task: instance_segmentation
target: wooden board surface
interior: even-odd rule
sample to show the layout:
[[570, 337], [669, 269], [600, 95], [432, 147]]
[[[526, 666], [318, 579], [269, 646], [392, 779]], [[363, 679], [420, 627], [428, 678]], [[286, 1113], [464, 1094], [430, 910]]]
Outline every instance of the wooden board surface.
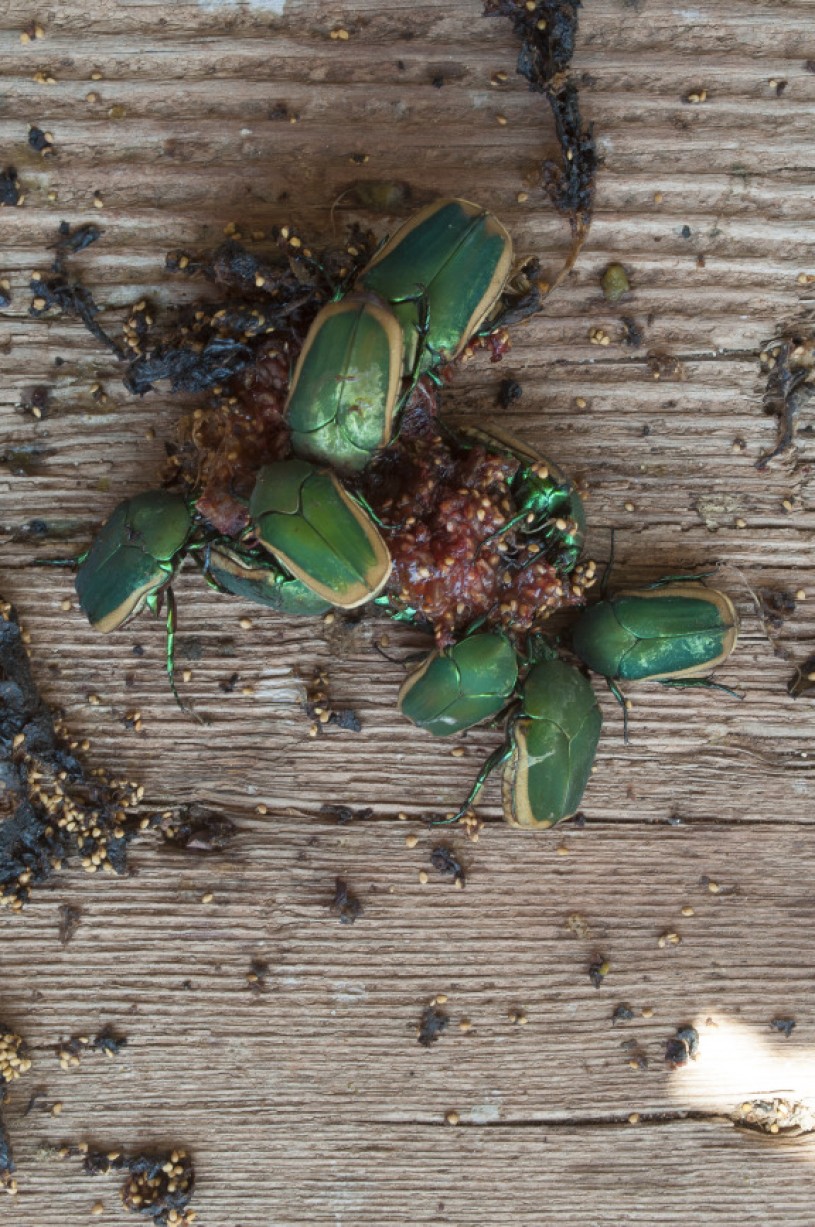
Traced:
[[[18, 917], [0, 916], [0, 1014], [30, 1039], [35, 1068], [13, 1088], [6, 1116], [17, 1150], [20, 1196], [0, 1203], [0, 1222], [31, 1227], [80, 1227], [101, 1196], [107, 1223], [127, 1223], [112, 1179], [93, 1181], [46, 1151], [65, 1139], [127, 1148], [174, 1143], [194, 1151], [200, 1185], [193, 1201], [207, 1227], [358, 1223], [563, 1224], [812, 1223], [812, 1137], [763, 1136], [734, 1127], [744, 1102], [777, 1098], [815, 1106], [812, 942], [813, 700], [787, 698], [786, 678], [813, 651], [813, 435], [806, 415], [796, 454], [760, 473], [754, 463], [775, 439], [762, 405], [761, 347], [813, 313], [815, 258], [815, 35], [809, 2], [677, 6], [662, 0], [593, 0], [583, 14], [575, 67], [603, 157], [595, 225], [576, 269], [498, 368], [473, 362], [445, 402], [459, 412], [493, 415], [499, 378], [519, 378], [525, 394], [505, 420], [589, 484], [590, 551], [604, 559], [613, 526], [621, 581], [716, 565], [743, 618], [743, 639], [721, 677], [746, 697], [633, 687], [633, 740], [625, 747], [614, 702], [599, 694], [607, 722], [581, 828], [530, 838], [491, 821], [477, 844], [446, 834], [469, 870], [463, 892], [432, 871], [422, 815], [457, 805], [496, 734], [481, 730], [461, 738], [464, 756], [408, 727], [393, 709], [403, 669], [374, 651], [384, 634], [397, 660], [419, 639], [372, 617], [353, 627], [291, 622], [204, 590], [192, 571], [178, 583], [185, 693], [211, 722], [204, 730], [178, 714], [163, 682], [161, 629], [144, 619], [108, 640], [93, 635], [74, 606], [69, 575], [31, 562], [78, 550], [116, 500], [151, 483], [185, 402], [160, 392], [138, 401], [124, 391], [113, 363], [74, 322], [28, 318], [30, 272], [47, 270], [58, 221], [101, 223], [105, 237], [76, 261], [112, 320], [141, 294], [171, 304], [202, 292], [163, 271], [166, 250], [214, 245], [231, 221], [247, 232], [289, 219], [318, 240], [357, 218], [385, 232], [398, 219], [354, 210], [343, 192], [357, 178], [407, 179], [416, 193], [453, 192], [488, 203], [553, 274], [569, 242], [565, 226], [525, 178], [530, 163], [555, 149], [549, 119], [512, 70], [516, 52], [508, 26], [481, 18], [478, 3], [335, 7], [280, 2], [172, 4], [63, 1], [39, 10], [14, 0], [0, 12], [0, 152], [20, 172], [25, 205], [0, 212], [0, 276], [12, 280], [13, 304], [0, 313], [0, 456], [27, 448], [30, 476], [0, 466], [0, 590], [20, 606], [39, 683], [97, 762], [142, 781], [151, 806], [199, 801], [229, 813], [241, 830], [227, 854], [199, 858], [140, 842], [126, 881], [63, 873]], [[303, 705], [306, 679], [326, 666], [336, 702], [358, 710], [364, 730], [310, 739]], [[97, 1031], [107, 1021], [130, 1036], [122, 1055], [62, 1072], [53, 1050], [60, 1038]], [[672, 1072], [662, 1054], [677, 1026], [692, 1021], [702, 1036], [699, 1061]], [[752, 594], [805, 592], [770, 642]], [[415, 1042], [419, 1014], [441, 992], [452, 1024], [430, 1050]], [[356, 889], [366, 910], [354, 926], [340, 926], [328, 907], [338, 873]], [[598, 279], [610, 259], [628, 268], [634, 293], [616, 308], [604, 301]], [[326, 802], [374, 809], [371, 818], [340, 828], [319, 813]], [[68, 901], [84, 909], [73, 943], [58, 943], [58, 907]], [[21, 407], [33, 386], [49, 386], [52, 412], [38, 423]], [[58, 156], [45, 160], [26, 145], [30, 123], [53, 134]], [[265, 992], [251, 992], [245, 978], [254, 957], [270, 963]], [[654, 379], [653, 352], [677, 358], [677, 376]], [[641, 346], [622, 344], [624, 314], [643, 329]], [[598, 991], [586, 971], [601, 956], [612, 966]], [[46, 37], [23, 46], [18, 35], [36, 17]], [[769, 1027], [774, 1016], [798, 1021], [789, 1040]], [[25, 1108], [34, 1089], [63, 1114]], [[625, 1001], [636, 1017], [616, 1028], [609, 1017]], [[608, 348], [589, 343], [591, 328], [610, 334]], [[480, 814], [499, 818], [493, 787]], [[124, 723], [138, 709], [142, 734]]]

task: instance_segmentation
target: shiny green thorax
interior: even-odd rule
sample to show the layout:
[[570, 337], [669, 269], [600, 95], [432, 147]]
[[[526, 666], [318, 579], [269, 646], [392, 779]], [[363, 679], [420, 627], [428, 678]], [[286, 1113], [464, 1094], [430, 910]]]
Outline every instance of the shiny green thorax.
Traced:
[[517, 511], [500, 532], [505, 532], [511, 527], [540, 544], [544, 555], [563, 574], [573, 571], [583, 551], [586, 524], [583, 503], [573, 484], [553, 462], [501, 427], [491, 424], [485, 428], [453, 423], [453, 434], [468, 443], [475, 443], [518, 460], [519, 466], [511, 482], [511, 490]]
[[422, 665], [407, 678], [400, 692], [398, 703], [400, 711], [416, 725], [440, 737], [462, 731], [496, 714], [509, 700], [514, 690], [518, 672], [515, 651], [501, 634], [484, 633], [471, 635], [449, 648], [432, 653]]
[[313, 592], [301, 581], [288, 574], [266, 553], [253, 553], [222, 544], [210, 546], [203, 566], [206, 576], [218, 589], [252, 602], [266, 606], [282, 614], [300, 616], [319, 616], [331, 609], [330, 603]]
[[502, 792], [505, 819], [511, 826], [545, 829], [574, 814], [579, 806], [591, 773], [601, 729], [602, 717], [591, 685], [577, 669], [558, 659], [533, 666], [523, 686], [520, 713], [513, 718], [510, 727], [510, 750], [504, 768]]
[[76, 589], [82, 609], [96, 630], [106, 633], [121, 626], [134, 616], [171, 581], [192, 528], [192, 519], [186, 501], [180, 496], [160, 489], [137, 495], [120, 503], [99, 532], [76, 574]]
[[413, 368], [420, 331], [420, 300], [424, 295], [430, 327], [421, 364], [425, 368], [446, 363], [457, 355], [495, 308], [512, 267], [512, 243], [508, 233], [495, 217], [474, 203], [457, 199], [441, 199], [422, 210], [402, 226], [362, 272], [359, 283], [362, 288], [373, 291], [392, 304], [405, 336], [405, 370]]
[[591, 607], [582, 614], [573, 631], [573, 651], [593, 670], [611, 680], [666, 679], [688, 677], [714, 669], [727, 658], [735, 645], [738, 633], [738, 619], [732, 603], [726, 595], [701, 583], [681, 581], [639, 590], [624, 590]]
[[335, 475], [296, 458], [267, 465], [259, 473], [249, 504], [249, 513], [253, 531], [259, 542], [277, 558], [291, 574], [322, 599], [340, 608], [352, 608], [368, 601], [384, 587], [390, 574], [391, 562], [387, 548], [372, 519], [346, 492]]
[[355, 294], [322, 309], [311, 325], [292, 377], [286, 410], [292, 434], [292, 447], [297, 455], [343, 470], [358, 471], [366, 466], [377, 449], [389, 443], [401, 385], [403, 340], [399, 322], [387, 305], [370, 296]]

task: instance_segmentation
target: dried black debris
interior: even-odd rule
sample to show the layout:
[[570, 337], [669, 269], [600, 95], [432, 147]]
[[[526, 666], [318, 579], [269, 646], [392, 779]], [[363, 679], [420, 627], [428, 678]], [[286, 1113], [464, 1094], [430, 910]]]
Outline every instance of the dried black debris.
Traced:
[[230, 694], [234, 692], [238, 683], [240, 680], [240, 676], [238, 672], [233, 672], [230, 677], [219, 682], [219, 689], [225, 694]]
[[16, 207], [21, 201], [23, 197], [16, 169], [12, 166], [8, 166], [0, 172], [0, 207]]
[[588, 969], [588, 976], [595, 989], [599, 989], [603, 985], [608, 974], [611, 968], [611, 963], [605, 958], [601, 957], [595, 959], [590, 965]]
[[28, 144], [35, 152], [39, 152], [45, 155], [55, 151], [53, 139], [50, 133], [45, 132], [36, 125], [29, 126], [28, 140]]
[[806, 662], [796, 667], [795, 672], [788, 682], [787, 689], [791, 697], [798, 698], [811, 693], [815, 690], [815, 656], [811, 656]]
[[338, 917], [341, 924], [353, 924], [363, 912], [362, 904], [343, 878], [338, 876], [335, 880], [335, 893], [331, 905], [331, 909]]
[[521, 384], [515, 380], [511, 379], [506, 379], [501, 381], [498, 391], [497, 400], [499, 407], [505, 409], [509, 409], [514, 403], [520, 399], [523, 393], [523, 389]]
[[30, 287], [33, 297], [28, 313], [35, 318], [40, 318], [54, 309], [66, 315], [76, 316], [90, 333], [102, 344], [120, 358], [124, 358], [124, 352], [117, 342], [103, 329], [96, 319], [101, 309], [96, 303], [91, 292], [78, 282], [69, 278], [63, 272], [49, 277], [35, 276], [30, 280]]
[[782, 629], [786, 620], [796, 612], [797, 602], [793, 594], [784, 589], [778, 589], [760, 588], [758, 592], [762, 618], [768, 631], [778, 631]]
[[423, 1011], [417, 1033], [419, 1044], [425, 1047], [429, 1047], [437, 1042], [440, 1035], [448, 1026], [450, 1022], [450, 1017], [445, 1011], [432, 1004]]
[[366, 821], [372, 817], [374, 812], [370, 806], [356, 809], [343, 805], [335, 804], [324, 804], [320, 810], [320, 814], [328, 819], [334, 819], [338, 825], [346, 825], [358, 821]]
[[17, 1193], [17, 1186], [14, 1177], [15, 1165], [10, 1140], [3, 1121], [2, 1106], [5, 1100], [9, 1084], [28, 1072], [32, 1063], [24, 1040], [7, 1025], [0, 1023], [0, 1188], [11, 1194]]
[[99, 1052], [111, 1059], [120, 1053], [127, 1043], [127, 1037], [118, 1035], [110, 1025], [106, 1025], [96, 1036], [73, 1036], [60, 1042], [56, 1048], [56, 1053], [62, 1069], [66, 1070], [77, 1067], [86, 1053]]
[[771, 460], [791, 450], [795, 442], [798, 414], [804, 402], [815, 391], [815, 337], [793, 334], [772, 343], [761, 353], [762, 369], [768, 374], [763, 400], [764, 412], [778, 418], [778, 433], [775, 447], [757, 460], [755, 466], [760, 471], [765, 470]]
[[82, 918], [82, 910], [80, 906], [68, 904], [61, 904], [59, 908], [59, 918], [58, 935], [62, 946], [70, 943], [75, 935]]
[[785, 1038], [789, 1038], [796, 1026], [796, 1020], [789, 1017], [776, 1017], [771, 1020], [770, 1027], [782, 1034]]
[[126, 1209], [150, 1219], [158, 1227], [191, 1227], [196, 1215], [188, 1207], [194, 1190], [195, 1176], [193, 1162], [185, 1150], [176, 1149], [163, 1153], [144, 1153], [128, 1157], [117, 1151], [88, 1151], [84, 1158], [84, 1171], [91, 1176], [104, 1175], [114, 1171], [126, 1171], [127, 1177], [121, 1189], [121, 1199]]
[[14, 608], [0, 599], [0, 819], [0, 904], [19, 912], [30, 897], [32, 887], [50, 877], [66, 858], [78, 855], [87, 872], [125, 873], [127, 845], [146, 820], [126, 812], [139, 804], [144, 790], [124, 780], [110, 779], [100, 768], [89, 774], [74, 753], [77, 743], [68, 741], [65, 726], [58, 724], [38, 693], [31, 674], [29, 659]]
[[49, 416], [50, 406], [50, 389], [42, 384], [23, 391], [21, 399], [21, 406], [24, 411], [31, 414], [35, 419], [40, 420]]
[[634, 1018], [634, 1012], [629, 1005], [620, 1003], [615, 1009], [611, 1017], [612, 1025], [616, 1026], [629, 1021]]
[[307, 686], [305, 709], [307, 715], [312, 722], [310, 730], [311, 736], [317, 736], [325, 731], [328, 727], [333, 726], [345, 731], [360, 732], [362, 727], [359, 717], [353, 709], [335, 709], [330, 695], [328, 675], [323, 671], [318, 669]]
[[622, 316], [621, 321], [623, 331], [622, 338], [624, 344], [629, 347], [633, 348], [637, 348], [643, 345], [644, 339], [644, 332], [642, 328], [633, 317], [627, 316]]
[[699, 1036], [697, 1031], [694, 1027], [686, 1025], [678, 1029], [675, 1036], [667, 1041], [665, 1051], [665, 1061], [674, 1068], [679, 1068], [687, 1064], [691, 1060], [697, 1059], [699, 1047]]
[[319, 308], [333, 298], [338, 287], [348, 286], [374, 250], [374, 237], [353, 226], [347, 248], [315, 254], [287, 227], [273, 227], [270, 240], [277, 246], [261, 257], [231, 237], [210, 254], [193, 255], [173, 253], [167, 263], [186, 272], [192, 268], [227, 296], [215, 303], [199, 303], [176, 310], [160, 326], [151, 310], [147, 327], [138, 333], [132, 320], [124, 327], [130, 360], [124, 383], [129, 390], [141, 396], [166, 379], [172, 391], [201, 392], [225, 383], [256, 361], [260, 345], [273, 333], [282, 346], [288, 339], [300, 339]]
[[55, 247], [58, 256], [62, 257], [83, 251], [97, 241], [102, 236], [103, 232], [98, 226], [90, 223], [83, 224], [72, 229], [69, 223], [63, 220], [60, 224], [58, 230], [58, 237]]
[[168, 811], [162, 815], [159, 825], [159, 829], [165, 842], [186, 850], [201, 852], [221, 852], [228, 846], [236, 834], [238, 829], [234, 823], [223, 815], [194, 803], [182, 807], [176, 812]]
[[591, 126], [585, 127], [581, 118], [577, 83], [568, 74], [575, 47], [580, 0], [540, 0], [532, 7], [509, 0], [486, 0], [484, 13], [508, 18], [522, 43], [516, 69], [528, 82], [530, 89], [545, 96], [552, 111], [561, 155], [560, 164], [548, 159], [541, 166], [543, 183], [555, 209], [569, 220], [572, 233], [572, 246], [565, 265], [551, 288], [558, 284], [573, 266], [588, 233], [592, 217], [597, 167], [597, 155]]
[[440, 843], [433, 847], [430, 854], [430, 860], [433, 868], [442, 874], [451, 876], [455, 884], [465, 885], [466, 879], [465, 871], [454, 850], [448, 844]]

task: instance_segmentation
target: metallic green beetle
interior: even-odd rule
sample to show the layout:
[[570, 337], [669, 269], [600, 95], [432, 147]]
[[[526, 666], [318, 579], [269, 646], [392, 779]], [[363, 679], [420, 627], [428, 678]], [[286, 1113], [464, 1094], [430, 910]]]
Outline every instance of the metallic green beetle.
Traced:
[[512, 696], [517, 680], [518, 671], [515, 651], [504, 636], [494, 633], [472, 634], [449, 648], [432, 653], [423, 664], [406, 679], [399, 694], [398, 705], [401, 712], [415, 724], [441, 738], [470, 728], [498, 712]]
[[582, 614], [573, 631], [573, 650], [591, 669], [605, 677], [610, 685], [617, 680], [671, 680], [692, 679], [719, 666], [732, 651], [738, 637], [738, 618], [729, 596], [697, 581], [671, 580], [649, 588], [623, 590], [591, 607]]
[[313, 592], [301, 581], [288, 574], [265, 552], [251, 552], [220, 543], [210, 546], [201, 564], [206, 578], [219, 590], [270, 608], [282, 614], [300, 616], [319, 616], [331, 609], [331, 604]]
[[320, 598], [340, 608], [353, 608], [373, 598], [387, 584], [392, 564], [387, 547], [371, 518], [344, 489], [335, 475], [302, 460], [294, 459], [266, 465], [259, 474], [248, 505], [252, 529], [259, 542], [281, 562], [289, 572]]
[[[405, 370], [413, 370], [420, 340], [424, 339], [424, 351], [419, 360], [424, 369], [449, 362], [458, 354], [495, 307], [512, 268], [512, 241], [507, 231], [494, 216], [474, 203], [458, 199], [442, 199], [428, 206], [406, 222], [374, 257], [359, 277], [359, 286], [389, 301], [401, 324], [405, 340]], [[429, 327], [422, 328], [420, 301], [425, 301]]]
[[156, 611], [162, 593], [172, 579], [192, 529], [191, 515], [184, 497], [162, 490], [143, 492], [119, 504], [102, 528], [79, 566], [75, 582], [80, 605], [94, 628], [104, 634], [119, 628], [140, 612], [145, 605]]
[[181, 561], [192, 531], [192, 517], [184, 497], [160, 489], [142, 493], [120, 503], [104, 525], [80, 563], [75, 582], [80, 605], [94, 628], [105, 634], [124, 625], [146, 606], [157, 615], [162, 597], [166, 594], [166, 668], [171, 689], [179, 705], [184, 707], [176, 689], [174, 671], [174, 649], [176, 625], [176, 607], [170, 584]]
[[520, 699], [508, 721], [506, 740], [485, 762], [465, 803], [451, 821], [462, 817], [475, 800], [492, 771], [503, 763], [502, 797], [505, 822], [513, 826], [543, 830], [574, 814], [579, 806], [592, 770], [602, 723], [602, 717], [591, 685], [576, 668], [556, 658], [549, 658], [531, 666], [523, 685]]
[[339, 470], [358, 471], [365, 467], [376, 450], [390, 442], [402, 379], [403, 336], [399, 322], [390, 307], [370, 295], [353, 294], [322, 309], [313, 321], [293, 374], [286, 409], [296, 455], [329, 465]]
[[451, 428], [456, 437], [517, 459], [519, 466], [511, 482], [511, 490], [517, 511], [495, 535], [499, 537], [514, 527], [541, 545], [544, 555], [564, 575], [574, 569], [583, 551], [586, 523], [583, 503], [574, 485], [556, 464], [501, 427], [491, 423], [486, 429], [452, 421]]
[[536, 664], [527, 676], [523, 689], [521, 714], [513, 718], [510, 727], [510, 750], [503, 771], [502, 795], [505, 820], [513, 827], [548, 828], [577, 812], [591, 774], [602, 724], [602, 717], [591, 685], [577, 669], [557, 659]]

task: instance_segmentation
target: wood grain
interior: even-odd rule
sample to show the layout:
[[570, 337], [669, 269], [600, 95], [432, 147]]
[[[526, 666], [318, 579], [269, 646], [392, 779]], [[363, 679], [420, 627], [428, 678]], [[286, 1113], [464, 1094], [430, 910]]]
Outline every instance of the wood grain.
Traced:
[[[811, 942], [812, 700], [787, 698], [786, 677], [813, 649], [813, 432], [805, 415], [796, 454], [760, 473], [754, 463], [774, 442], [774, 424], [762, 411], [761, 347], [812, 316], [815, 264], [815, 34], [806, 0], [677, 7], [666, 0], [596, 0], [583, 11], [575, 68], [603, 158], [595, 223], [578, 266], [498, 368], [474, 361], [448, 395], [451, 411], [493, 415], [499, 379], [519, 378], [525, 392], [505, 421], [589, 484], [590, 550], [603, 559], [614, 527], [619, 581], [716, 566], [743, 619], [743, 638], [721, 677], [746, 697], [633, 687], [633, 741], [624, 746], [616, 706], [598, 689], [607, 724], [584, 807], [588, 824], [535, 839], [490, 822], [478, 842], [426, 832], [419, 819], [458, 804], [497, 734], [479, 729], [462, 738], [463, 759], [402, 723], [393, 706], [404, 668], [374, 651], [384, 635], [396, 660], [421, 644], [416, 635], [372, 617], [356, 625], [292, 622], [205, 590], [191, 568], [178, 583], [184, 692], [209, 723], [203, 730], [175, 710], [161, 671], [162, 631], [146, 619], [104, 640], [71, 608], [71, 576], [31, 563], [78, 550], [117, 499], [152, 482], [187, 398], [128, 396], [113, 361], [71, 320], [30, 320], [28, 276], [47, 269], [58, 221], [100, 223], [104, 239], [75, 260], [112, 324], [142, 294], [166, 306], [204, 292], [163, 270], [167, 249], [213, 246], [231, 221], [246, 233], [288, 219], [318, 241], [357, 218], [385, 232], [398, 220], [352, 207], [346, 188], [359, 178], [406, 179], [417, 193], [453, 192], [488, 203], [554, 275], [569, 239], [528, 169], [555, 148], [549, 118], [512, 70], [516, 52], [508, 29], [470, 4], [155, 3], [67, 0], [40, 10], [9, 0], [0, 14], [0, 149], [26, 188], [24, 207], [0, 211], [0, 274], [12, 282], [13, 304], [0, 313], [0, 456], [25, 449], [30, 475], [0, 463], [0, 590], [20, 605], [39, 682], [95, 762], [142, 781], [151, 806], [197, 801], [228, 811], [241, 829], [230, 851], [212, 858], [178, 854], [145, 837], [126, 881], [63, 873], [18, 917], [0, 916], [0, 1014], [30, 1038], [36, 1065], [13, 1089], [6, 1115], [18, 1156], [20, 1197], [0, 1203], [0, 1222], [30, 1227], [80, 1227], [101, 1196], [109, 1223], [127, 1222], [111, 1180], [91, 1180], [44, 1149], [69, 1138], [128, 1148], [172, 1142], [193, 1150], [200, 1180], [194, 1203], [207, 1227], [369, 1223], [541, 1224], [766, 1223], [811, 1227], [812, 1139], [748, 1134], [732, 1126], [745, 1100], [815, 1101]], [[317, 667], [328, 668], [335, 702], [358, 710], [364, 730], [309, 739], [304, 685]], [[67, 1035], [94, 1033], [109, 1021], [130, 1038], [119, 1059], [87, 1056], [79, 1069], [61, 1072], [53, 1048]], [[769, 640], [754, 597], [763, 590], [809, 593]], [[699, 1061], [671, 1072], [662, 1055], [676, 1027], [692, 1021], [701, 1034]], [[439, 837], [456, 847], [469, 872], [463, 892], [429, 868], [429, 849]], [[418, 1016], [442, 992], [452, 1023], [430, 1050], [416, 1044]], [[354, 926], [341, 926], [328, 908], [338, 873], [359, 893], [365, 912]], [[627, 266], [633, 294], [616, 307], [603, 299], [599, 277], [611, 259]], [[324, 803], [373, 807], [371, 819], [340, 828], [319, 814]], [[58, 944], [58, 905], [84, 909], [73, 943]], [[33, 386], [49, 386], [52, 412], [39, 423], [22, 406]], [[58, 155], [45, 161], [27, 147], [30, 123], [52, 133]], [[245, 978], [254, 957], [270, 963], [265, 992], [252, 993]], [[25, 1105], [36, 1088], [65, 1107], [59, 1119]], [[675, 357], [676, 376], [654, 379], [653, 353]], [[598, 956], [612, 965], [599, 991], [586, 972]], [[36, 16], [47, 35], [24, 46], [18, 34]], [[624, 345], [623, 315], [642, 328], [642, 344]], [[636, 1017], [612, 1028], [610, 1014], [624, 1001]], [[769, 1027], [786, 1015], [798, 1023], [788, 1040]], [[497, 820], [497, 790], [489, 789], [481, 816]], [[591, 328], [609, 333], [609, 347], [590, 344]], [[141, 710], [141, 735], [124, 719]]]

